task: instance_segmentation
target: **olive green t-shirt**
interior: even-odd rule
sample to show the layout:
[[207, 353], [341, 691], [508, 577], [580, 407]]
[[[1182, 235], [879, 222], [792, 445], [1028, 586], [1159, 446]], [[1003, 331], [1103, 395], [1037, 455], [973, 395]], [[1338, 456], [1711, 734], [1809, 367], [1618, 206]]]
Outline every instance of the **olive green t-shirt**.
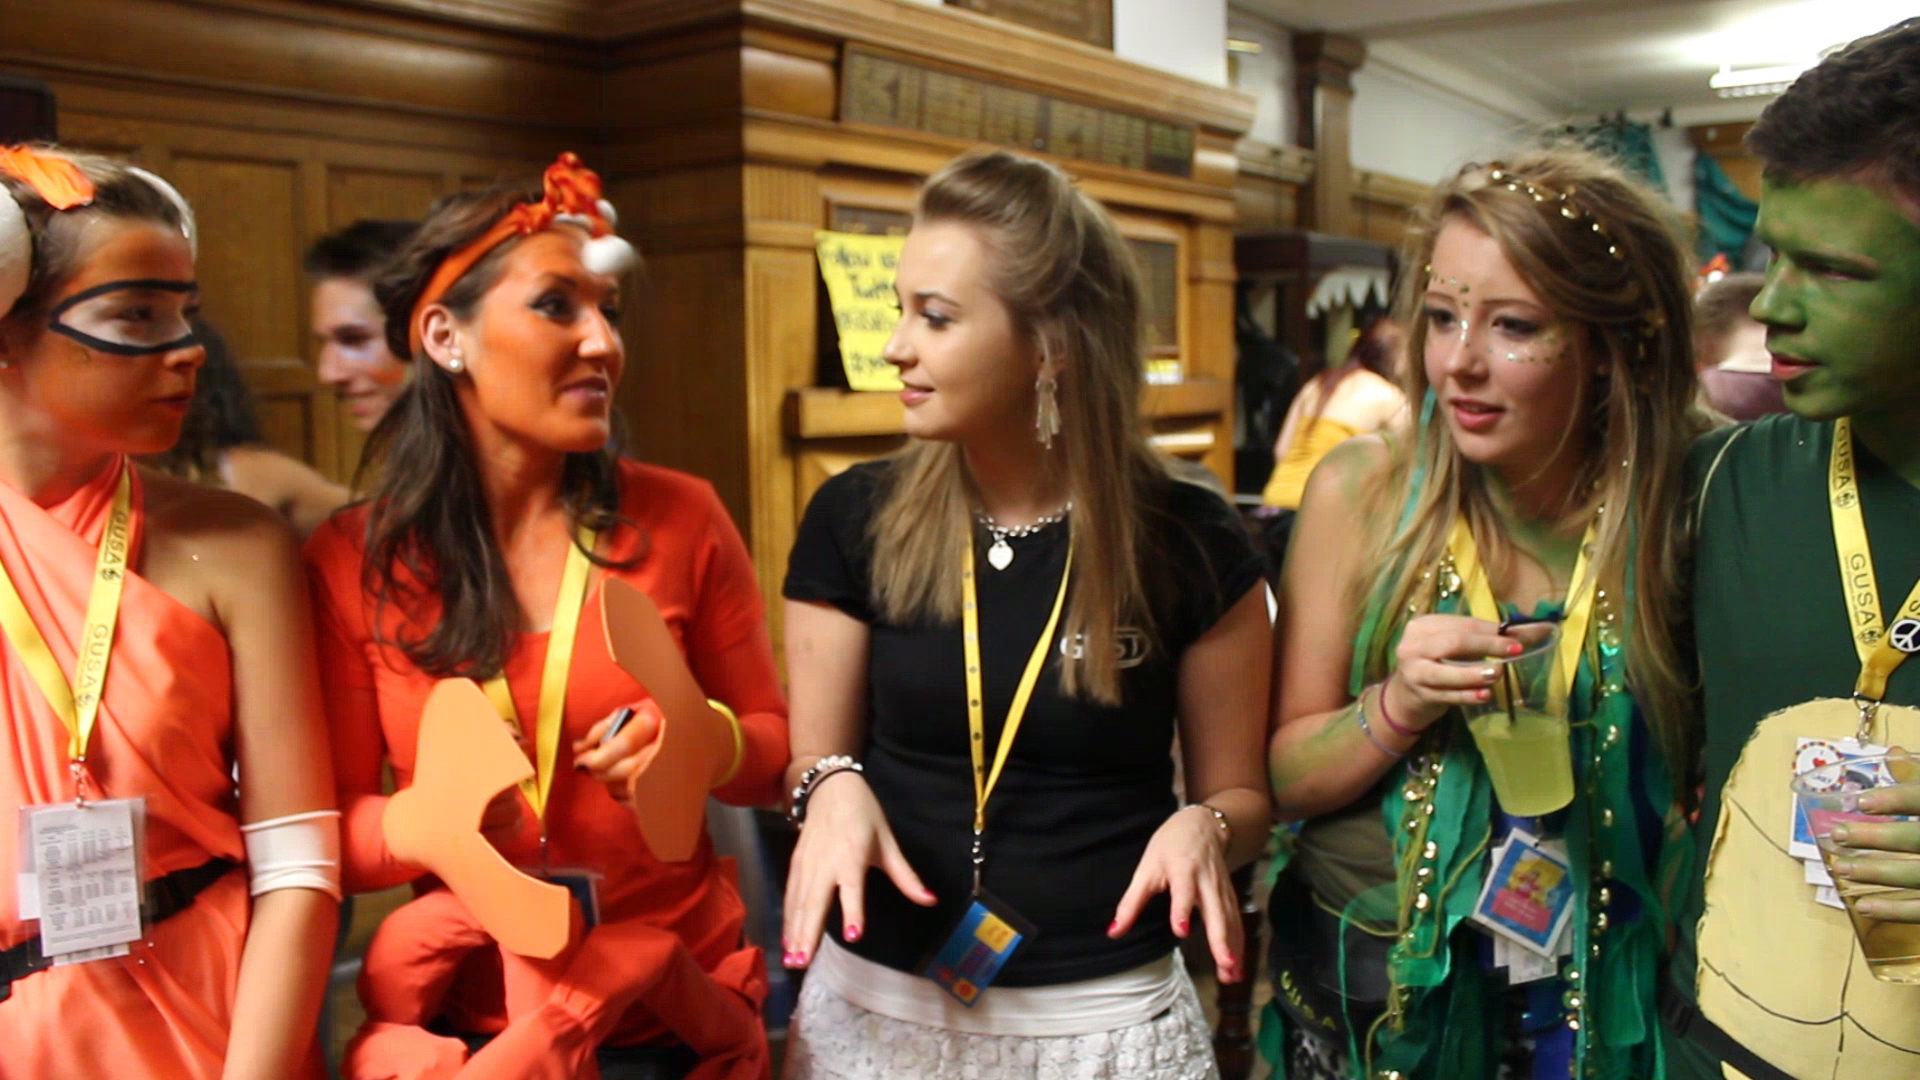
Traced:
[[[1709, 434], [1695, 446], [1688, 462], [1688, 492], [1699, 494], [1692, 582], [1692, 613], [1704, 715], [1704, 800], [1694, 834], [1697, 866], [1679, 905], [1679, 943], [1671, 982], [1690, 997], [1694, 986], [1694, 940], [1703, 907], [1704, 866], [1720, 809], [1720, 791], [1761, 718], [1811, 699], [1850, 697], [1860, 669], [1843, 595], [1826, 493], [1833, 426], [1783, 414]], [[1920, 575], [1920, 492], [1856, 443], [1859, 485], [1883, 614], [1897, 610]], [[1672, 1053], [1671, 1077], [1719, 1080], [1720, 1072], [1691, 1044]], [[1890, 681], [1886, 700], [1920, 706], [1920, 661], [1901, 665]], [[1770, 927], [1754, 926], [1755, 935], [1774, 932]]]

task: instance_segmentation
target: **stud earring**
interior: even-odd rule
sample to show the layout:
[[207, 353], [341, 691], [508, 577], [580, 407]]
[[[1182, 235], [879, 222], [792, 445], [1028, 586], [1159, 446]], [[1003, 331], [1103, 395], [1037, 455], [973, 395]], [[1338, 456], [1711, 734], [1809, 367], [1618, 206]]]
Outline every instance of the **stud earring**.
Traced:
[[449, 372], [458, 373], [464, 369], [464, 360], [457, 354], [450, 357], [446, 363], [446, 368]]

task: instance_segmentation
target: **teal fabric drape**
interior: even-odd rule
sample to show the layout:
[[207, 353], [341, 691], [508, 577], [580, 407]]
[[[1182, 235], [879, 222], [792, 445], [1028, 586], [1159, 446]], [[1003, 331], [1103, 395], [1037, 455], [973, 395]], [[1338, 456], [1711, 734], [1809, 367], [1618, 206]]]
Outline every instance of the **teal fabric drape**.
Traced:
[[1759, 206], [1736, 188], [1719, 163], [1712, 155], [1703, 152], [1696, 155], [1695, 166], [1696, 207], [1700, 225], [1697, 250], [1702, 262], [1707, 261], [1717, 254], [1724, 254], [1733, 265], [1740, 266], [1745, 249], [1752, 235]]
[[1665, 176], [1653, 143], [1652, 127], [1644, 123], [1609, 120], [1593, 125], [1570, 125], [1559, 130], [1559, 135], [1616, 161], [1631, 174], [1648, 183], [1658, 191], [1665, 192]]

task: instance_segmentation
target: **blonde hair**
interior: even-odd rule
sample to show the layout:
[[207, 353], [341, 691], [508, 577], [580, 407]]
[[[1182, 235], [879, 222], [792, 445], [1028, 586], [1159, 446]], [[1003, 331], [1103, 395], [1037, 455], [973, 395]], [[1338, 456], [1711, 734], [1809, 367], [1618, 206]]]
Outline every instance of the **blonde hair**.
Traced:
[[[1152, 632], [1144, 568], [1150, 555], [1146, 514], [1157, 484], [1171, 483], [1146, 441], [1137, 415], [1143, 377], [1142, 292], [1132, 253], [1107, 213], [1054, 165], [996, 149], [965, 154], [932, 175], [920, 191], [914, 223], [953, 222], [978, 229], [990, 254], [990, 290], [1008, 307], [1016, 327], [1056, 369], [1060, 423], [1052, 459], [1073, 504], [1071, 598], [1063, 617], [1067, 638], [1084, 644], [1062, 659], [1063, 691], [1113, 705], [1121, 700], [1118, 629], [1126, 621]], [[959, 567], [973, 535], [972, 501], [960, 447], [952, 443], [917, 440], [892, 460], [886, 493], [870, 528], [874, 548], [872, 592], [876, 608], [889, 622], [954, 621], [961, 615]]]
[[[1677, 654], [1682, 530], [1677, 527], [1685, 454], [1707, 422], [1694, 408], [1690, 288], [1692, 279], [1676, 219], [1660, 198], [1590, 151], [1558, 146], [1530, 151], [1503, 165], [1469, 165], [1437, 188], [1413, 227], [1399, 305], [1410, 338], [1403, 382], [1410, 402], [1422, 403], [1431, 391], [1422, 359], [1430, 330], [1421, 314], [1434, 242], [1446, 223], [1467, 222], [1486, 232], [1548, 308], [1584, 333], [1590, 367], [1563, 369], [1582, 382], [1576, 423], [1589, 423], [1592, 440], [1561, 523], [1571, 528], [1603, 506], [1592, 564], [1597, 587], [1622, 603], [1629, 678], [1684, 799], [1697, 741], [1690, 687]], [[1398, 632], [1413, 614], [1430, 609], [1434, 591], [1429, 572], [1442, 558], [1455, 520], [1465, 513], [1495, 581], [1515, 554], [1494, 514], [1484, 472], [1458, 454], [1447, 424], [1435, 420], [1393, 445], [1392, 465], [1372, 491], [1375, 519], [1389, 521], [1412, 501], [1403, 523], [1375, 533], [1365, 565], [1386, 568], [1373, 587], [1384, 617], [1363, 659], [1370, 680], [1389, 671]], [[1603, 362], [1611, 368], [1603, 381], [1592, 373]]]

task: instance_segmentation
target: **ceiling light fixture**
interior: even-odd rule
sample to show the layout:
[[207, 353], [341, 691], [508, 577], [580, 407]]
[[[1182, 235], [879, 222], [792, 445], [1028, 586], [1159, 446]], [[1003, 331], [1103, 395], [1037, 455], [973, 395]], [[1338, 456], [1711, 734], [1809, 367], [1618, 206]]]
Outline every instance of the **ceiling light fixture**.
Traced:
[[1735, 98], [1774, 95], [1781, 93], [1796, 79], [1813, 65], [1806, 63], [1739, 68], [1724, 64], [1709, 80], [1709, 85], [1721, 98]]

